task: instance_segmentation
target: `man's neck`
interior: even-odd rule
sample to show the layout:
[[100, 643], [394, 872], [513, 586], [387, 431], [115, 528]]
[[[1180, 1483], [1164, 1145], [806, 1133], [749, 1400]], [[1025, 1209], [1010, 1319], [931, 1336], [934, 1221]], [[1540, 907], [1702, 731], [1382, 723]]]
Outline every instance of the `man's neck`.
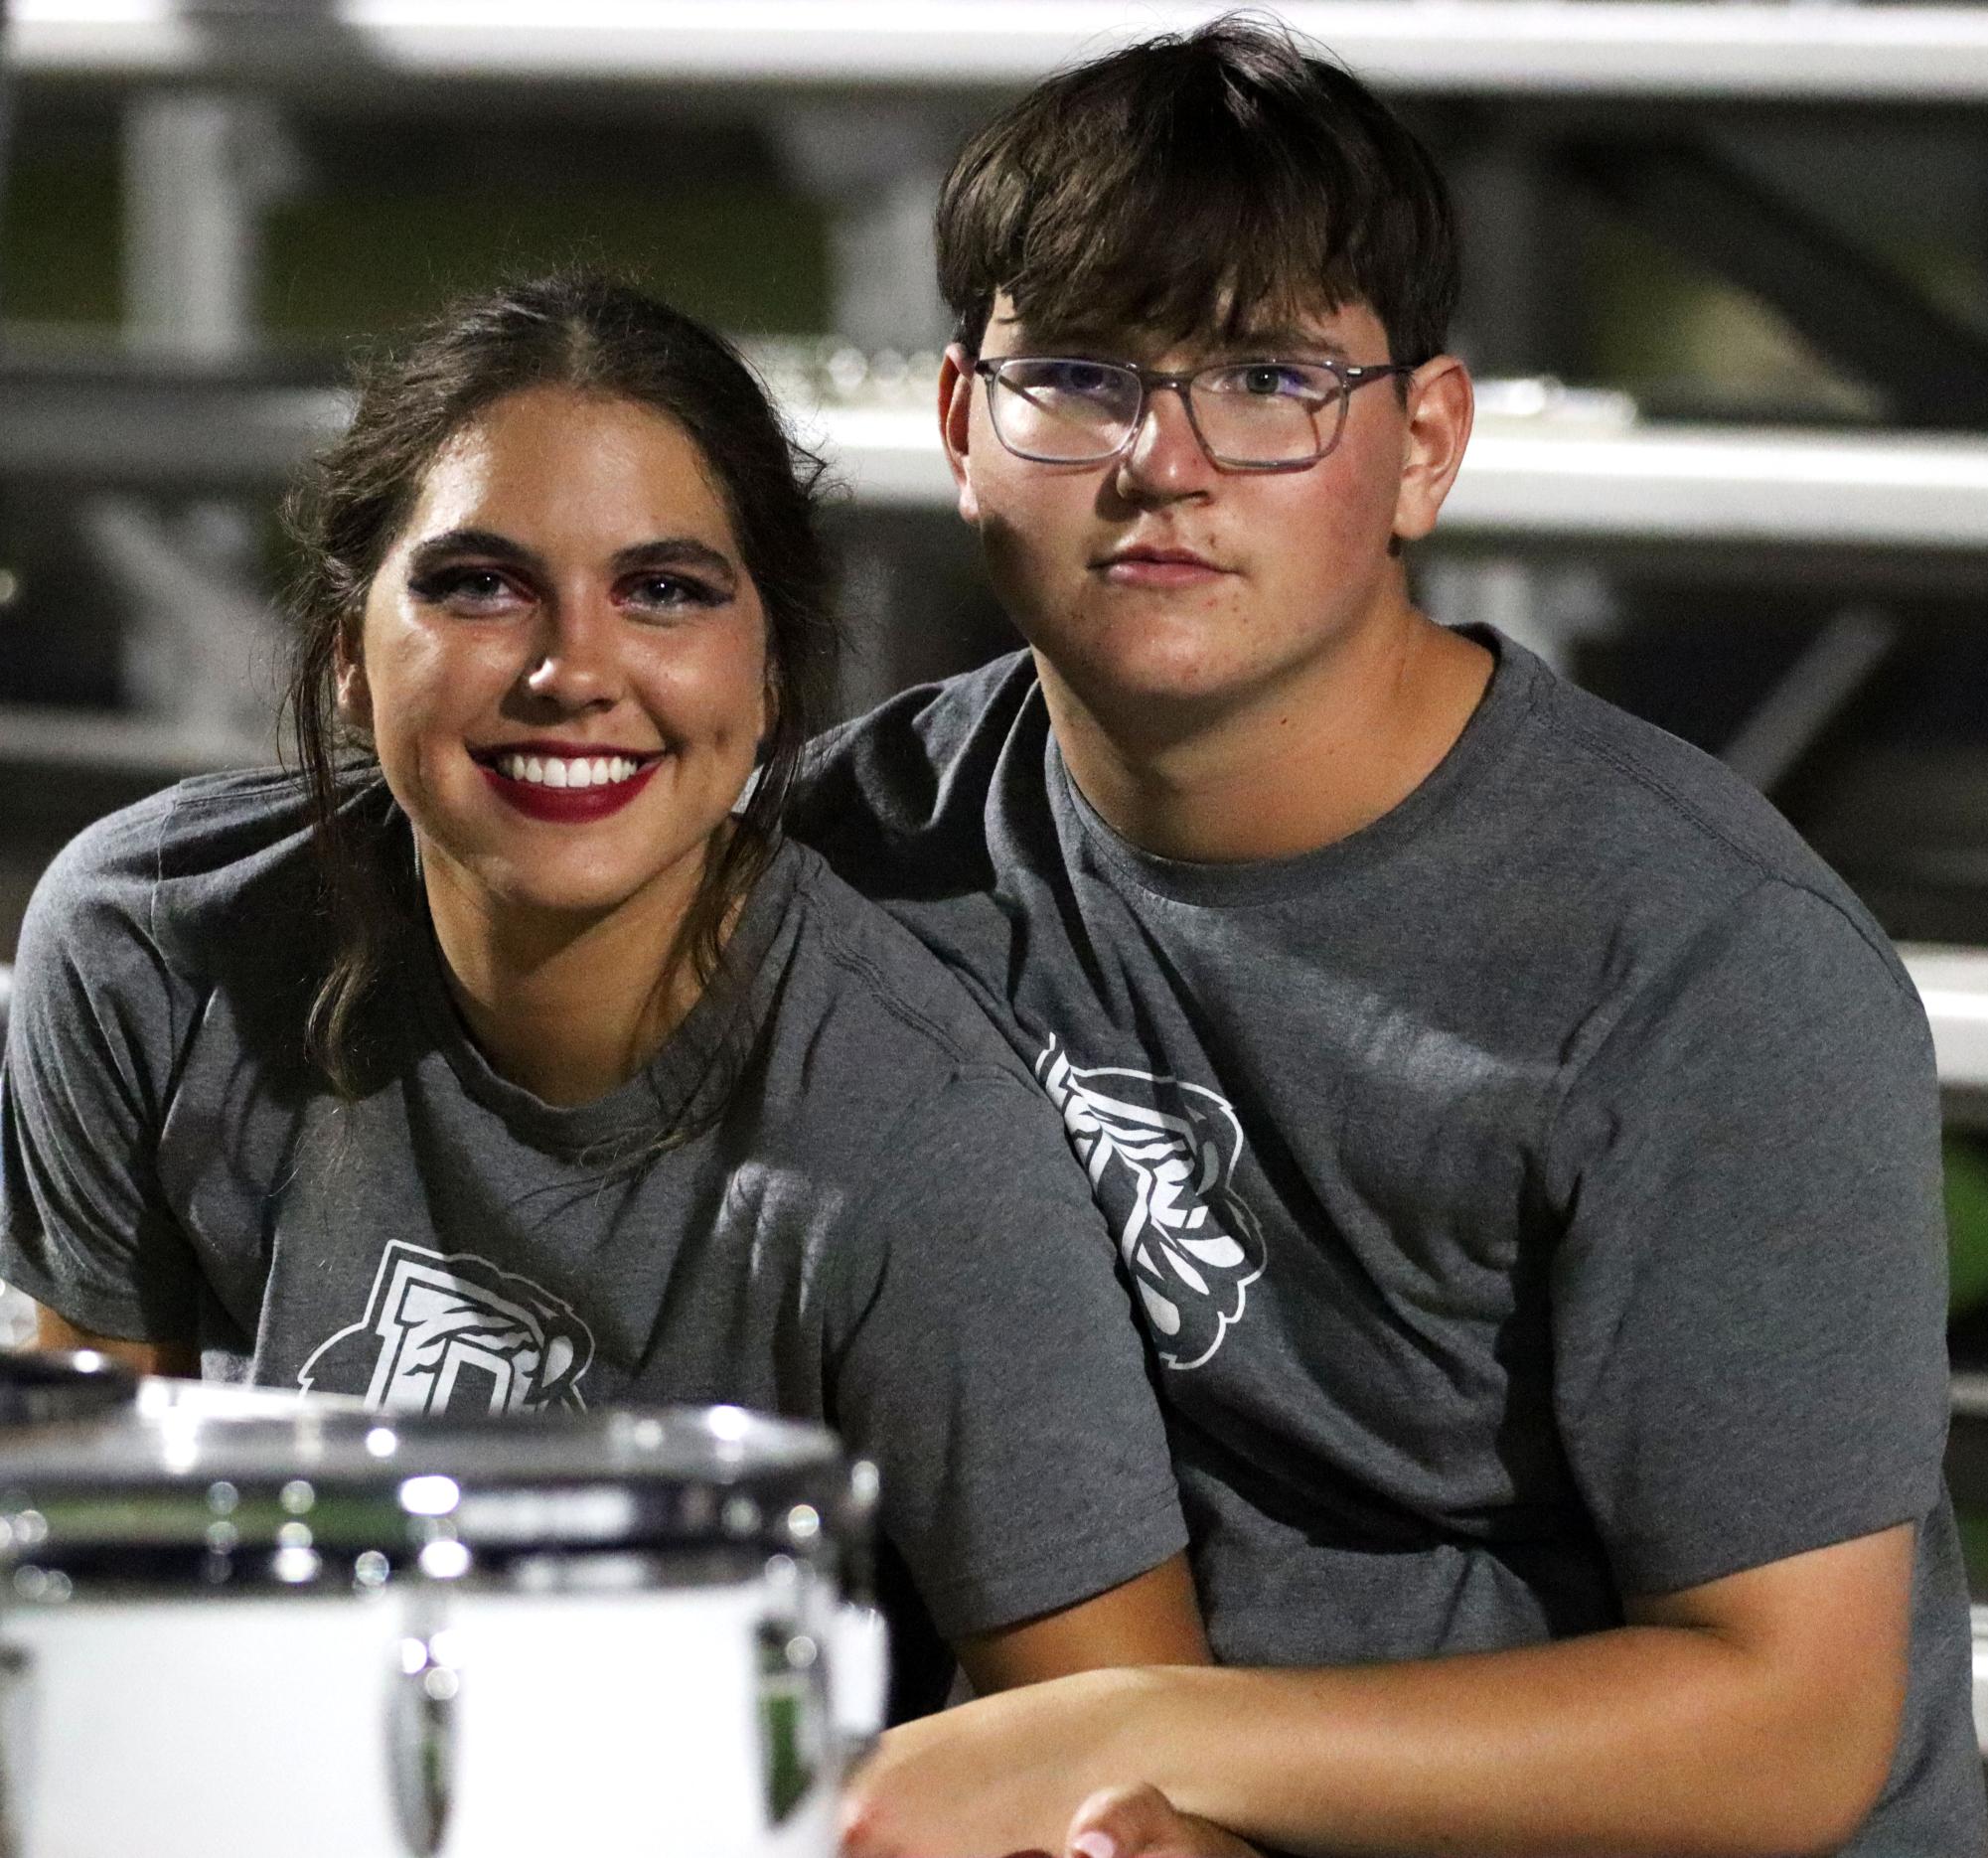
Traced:
[[1147, 703], [1089, 702], [1037, 654], [1042, 686], [1066, 765], [1087, 801], [1125, 839], [1153, 853], [1186, 861], [1235, 862], [1294, 856], [1345, 839], [1393, 810], [1429, 777], [1457, 740], [1482, 697], [1494, 663], [1489, 651], [1405, 606], [1386, 622], [1363, 626], [1303, 666], [1239, 702], [1169, 713]]

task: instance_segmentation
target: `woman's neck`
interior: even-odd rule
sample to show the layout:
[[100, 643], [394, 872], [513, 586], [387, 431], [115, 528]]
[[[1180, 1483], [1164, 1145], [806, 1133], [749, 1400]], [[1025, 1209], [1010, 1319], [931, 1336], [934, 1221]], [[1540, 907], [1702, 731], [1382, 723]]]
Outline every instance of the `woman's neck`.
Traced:
[[680, 880], [637, 895], [603, 915], [579, 916], [527, 908], [490, 896], [457, 867], [429, 853], [423, 863], [424, 888], [451, 999], [479, 1049], [498, 1073], [550, 1104], [569, 1106], [595, 1101], [628, 1080], [649, 1063], [698, 998], [703, 988], [680, 942], [703, 867], [701, 863]]

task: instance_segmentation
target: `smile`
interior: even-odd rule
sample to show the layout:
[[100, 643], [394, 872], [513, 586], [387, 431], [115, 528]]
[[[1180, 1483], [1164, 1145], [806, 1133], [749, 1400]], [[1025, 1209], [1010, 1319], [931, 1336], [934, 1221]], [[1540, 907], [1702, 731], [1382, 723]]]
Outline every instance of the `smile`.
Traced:
[[497, 756], [493, 766], [508, 779], [554, 788], [580, 789], [613, 785], [630, 780], [645, 764], [626, 757], [567, 758], [510, 753]]
[[540, 752], [503, 751], [477, 758], [480, 771], [496, 796], [517, 812], [536, 821], [579, 825], [601, 819], [620, 811], [645, 789], [663, 757], [557, 755]]

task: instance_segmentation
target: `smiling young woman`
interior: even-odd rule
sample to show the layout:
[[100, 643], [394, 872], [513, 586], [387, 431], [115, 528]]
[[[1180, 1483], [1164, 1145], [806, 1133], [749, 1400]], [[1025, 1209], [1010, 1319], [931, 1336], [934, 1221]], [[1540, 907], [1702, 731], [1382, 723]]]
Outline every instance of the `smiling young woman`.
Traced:
[[469, 421], [435, 457], [404, 526], [374, 576], [356, 628], [340, 634], [338, 686], [342, 713], [369, 737], [386, 782], [413, 826], [431, 918], [457, 1005], [488, 1056], [550, 1102], [584, 1103], [629, 1077], [705, 984], [676, 946], [708, 872], [720, 869], [734, 804], [752, 770], [772, 712], [766, 613], [696, 445], [676, 420], [643, 404], [548, 384], [512, 393]]
[[364, 382], [353, 423], [298, 498], [300, 658], [291, 696], [303, 768], [197, 779], [98, 824], [51, 866], [24, 929], [0, 1103], [0, 1271], [43, 1305], [47, 1342], [94, 1341], [146, 1367], [357, 1394], [383, 1408], [508, 1410], [724, 1400], [833, 1424], [883, 1471], [884, 1570], [901, 1645], [947, 1636], [982, 1689], [1095, 1664], [1202, 1656], [1168, 1457], [1109, 1238], [1050, 1107], [972, 1003], [923, 951], [780, 831], [831, 638], [811, 461], [792, 447], [749, 370], [710, 332], [628, 288], [581, 276], [472, 302]]

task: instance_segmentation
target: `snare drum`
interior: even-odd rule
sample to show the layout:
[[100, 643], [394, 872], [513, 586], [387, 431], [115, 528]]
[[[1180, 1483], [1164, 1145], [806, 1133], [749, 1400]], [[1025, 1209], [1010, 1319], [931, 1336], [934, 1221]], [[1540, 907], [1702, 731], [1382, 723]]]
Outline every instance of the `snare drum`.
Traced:
[[720, 1858], [825, 1858], [837, 1848], [836, 1800], [845, 1761], [881, 1725], [882, 1630], [865, 1603], [874, 1471], [845, 1461], [827, 1432], [723, 1408], [463, 1422], [300, 1407], [248, 1417], [142, 1399], [116, 1415], [0, 1434], [0, 1743], [8, 1852], [23, 1858], [519, 1858], [640, 1850]]

